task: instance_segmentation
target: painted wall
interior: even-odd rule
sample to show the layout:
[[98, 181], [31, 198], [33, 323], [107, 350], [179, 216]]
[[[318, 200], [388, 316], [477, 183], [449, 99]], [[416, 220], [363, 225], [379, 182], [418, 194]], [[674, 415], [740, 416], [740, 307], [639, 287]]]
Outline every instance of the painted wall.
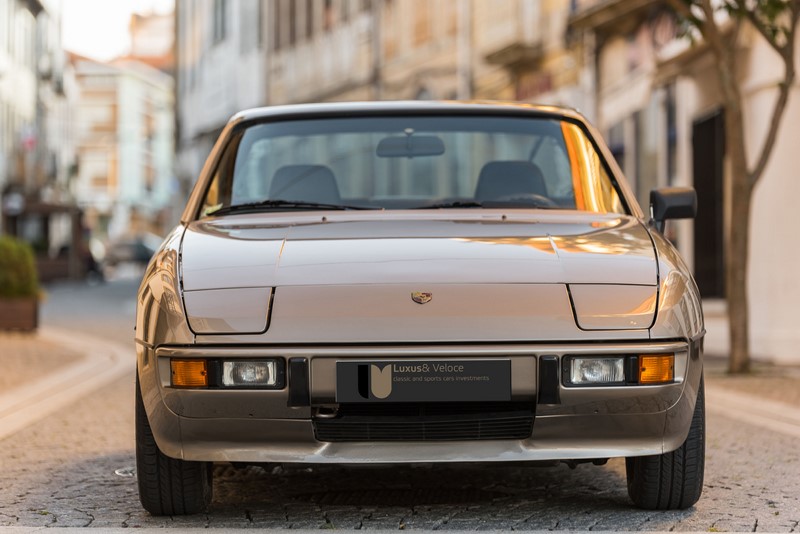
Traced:
[[[800, 194], [800, 172], [798, 168], [798, 140], [800, 136], [800, 83], [795, 82], [779, 133], [772, 158], [755, 192], [751, 230], [751, 254], [749, 278], [749, 295], [751, 307], [751, 347], [753, 355], [779, 361], [800, 363], [800, 328], [797, 321], [800, 298], [800, 286], [797, 282], [797, 267], [800, 263], [800, 251], [798, 233], [800, 226], [800, 210], [797, 205]], [[756, 148], [762, 142], [768, 125], [776, 93], [774, 86], [782, 68], [774, 53], [762, 39], [751, 38], [748, 75], [743, 85], [746, 102], [746, 128], [751, 162]], [[795, 57], [800, 58], [800, 42]]]

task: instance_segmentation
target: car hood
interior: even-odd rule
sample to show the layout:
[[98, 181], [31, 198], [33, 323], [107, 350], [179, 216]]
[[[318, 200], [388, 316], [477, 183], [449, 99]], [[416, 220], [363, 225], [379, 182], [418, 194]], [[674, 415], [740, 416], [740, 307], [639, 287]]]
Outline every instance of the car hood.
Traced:
[[[273, 342], [325, 342], [568, 339], [583, 339], [604, 330], [619, 335], [623, 330], [643, 337], [654, 320], [657, 291], [657, 268], [652, 242], [646, 229], [633, 217], [556, 213], [506, 215], [482, 210], [461, 212], [381, 213], [239, 216], [188, 225], [182, 244], [183, 296], [190, 328], [197, 334], [258, 334]], [[433, 300], [422, 307], [414, 297], [425, 292]]]
[[282, 214], [228, 217], [224, 219], [194, 222], [187, 227], [182, 246], [182, 274], [184, 290], [295, 286], [428, 283], [433, 284], [611, 284], [657, 286], [656, 258], [649, 234], [636, 218], [616, 215], [547, 213], [539, 215], [507, 215], [500, 213], [395, 214], [358, 212], [327, 215], [289, 216]]

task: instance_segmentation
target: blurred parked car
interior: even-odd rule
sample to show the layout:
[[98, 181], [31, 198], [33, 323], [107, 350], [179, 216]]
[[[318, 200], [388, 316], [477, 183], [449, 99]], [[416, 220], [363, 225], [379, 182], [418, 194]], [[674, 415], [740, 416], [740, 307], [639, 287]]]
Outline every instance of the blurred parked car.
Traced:
[[107, 246], [105, 254], [104, 263], [106, 266], [113, 267], [126, 263], [142, 266], [146, 265], [160, 245], [162, 238], [153, 234], [141, 234], [134, 236], [124, 237], [112, 242]]

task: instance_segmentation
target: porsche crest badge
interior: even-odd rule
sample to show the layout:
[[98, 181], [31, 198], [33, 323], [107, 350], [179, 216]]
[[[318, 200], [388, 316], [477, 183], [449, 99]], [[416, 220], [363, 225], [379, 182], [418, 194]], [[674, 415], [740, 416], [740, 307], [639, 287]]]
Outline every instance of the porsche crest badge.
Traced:
[[432, 300], [432, 293], [428, 292], [422, 292], [416, 291], [411, 293], [411, 297], [413, 301], [419, 304], [425, 304]]

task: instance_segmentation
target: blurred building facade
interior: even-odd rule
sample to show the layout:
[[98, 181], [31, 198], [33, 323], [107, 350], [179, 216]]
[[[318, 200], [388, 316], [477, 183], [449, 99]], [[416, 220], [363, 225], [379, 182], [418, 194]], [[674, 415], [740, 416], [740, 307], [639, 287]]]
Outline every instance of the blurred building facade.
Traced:
[[176, 4], [176, 72], [178, 143], [178, 165], [181, 188], [185, 198], [223, 126], [231, 115], [242, 109], [264, 105], [266, 101], [266, 63], [265, 10], [274, 3], [257, 0], [178, 0]]
[[34, 1], [0, 0], [0, 110], [0, 184], [14, 184], [27, 191], [47, 189], [46, 196], [61, 195], [74, 167], [74, 146], [70, 144], [72, 137], [70, 107], [77, 97], [77, 87], [60, 45], [60, 14], [57, 9], [58, 4]]
[[0, 231], [18, 236], [32, 243], [36, 252], [40, 276], [44, 279], [78, 274], [77, 243], [80, 238], [80, 213], [70, 192], [70, 182], [76, 172], [76, 148], [74, 140], [74, 108], [79, 92], [72, 69], [66, 61], [61, 45], [60, 3], [46, 0], [0, 0], [0, 190], [2, 197], [0, 204]]
[[131, 49], [125, 59], [134, 59], [147, 64], [170, 75], [174, 74], [175, 57], [174, 56], [175, 18], [173, 13], [160, 14], [156, 13], [146, 14], [133, 13], [129, 25], [129, 30], [131, 41]]
[[172, 218], [171, 203], [175, 187], [174, 172], [174, 150], [173, 81], [169, 75], [141, 62], [125, 59], [104, 63], [73, 55], [72, 59], [81, 93], [76, 113], [81, 117], [77, 133], [79, 162], [73, 190], [78, 203], [85, 212], [86, 223], [97, 235], [113, 240], [127, 234], [146, 232], [162, 232], [168, 220]]
[[0, 137], [0, 178], [5, 186], [10, 182], [22, 182], [26, 177], [35, 144], [35, 128], [37, 120], [37, 95], [36, 91], [38, 80], [37, 41], [37, 16], [43, 11], [43, 6], [37, 2], [23, 2], [16, 0], [1, 0], [0, 9]]
[[144, 231], [161, 232], [177, 218], [181, 208], [172, 200], [177, 188], [174, 178], [174, 87], [170, 73], [174, 66], [173, 15], [134, 16], [131, 23], [133, 49], [127, 57], [105, 64], [69, 55], [62, 49], [60, 0], [0, 0], [0, 221], [0, 231], [23, 238], [35, 247], [40, 278], [81, 277], [87, 265], [89, 232], [104, 239]]
[[[179, 15], [177, 38], [180, 173], [186, 185], [194, 181], [219, 131], [230, 115], [245, 107], [319, 101], [391, 99], [496, 99], [558, 104], [576, 107], [600, 128], [644, 207], [648, 206], [650, 189], [670, 185], [692, 185], [699, 191], [699, 219], [669, 223], [668, 232], [695, 273], [709, 310], [724, 310], [723, 250], [727, 211], [723, 201], [727, 180], [722, 113], [712, 55], [702, 46], [693, 46], [681, 35], [675, 18], [662, 0], [278, 0], [254, 6], [247, 0], [177, 0]], [[793, 206], [800, 183], [793, 179], [792, 141], [800, 131], [800, 92], [795, 87], [771, 162], [754, 198], [750, 282], [753, 352], [756, 357], [797, 360], [792, 349], [800, 339], [792, 320], [800, 292], [789, 279], [792, 269], [778, 268], [800, 262], [800, 249], [791, 245], [798, 216]], [[766, 43], [745, 26], [737, 41], [747, 113], [749, 146], [756, 150], [766, 130], [780, 66]], [[242, 29], [257, 27], [258, 46], [242, 47]]]
[[301, 2], [280, 0], [271, 3], [266, 14], [271, 47], [268, 56], [268, 85], [264, 100], [276, 104], [312, 101], [390, 99], [456, 99], [484, 98], [525, 101], [532, 99], [586, 106], [584, 95], [591, 95], [582, 84], [582, 57], [563, 39], [571, 5], [569, 0], [531, 1], [527, 0], [502, 0], [491, 2], [468, 0], [376, 0], [372, 1], [312, 0]]
[[490, 2], [467, 0], [278, 0], [267, 2], [253, 0], [177, 0], [176, 28], [179, 174], [187, 188], [194, 181], [225, 122], [237, 111], [250, 107], [306, 102], [390, 99], [466, 99], [477, 98], [525, 100], [590, 107], [593, 92], [584, 86], [592, 77], [584, 75], [582, 51], [566, 44], [564, 34], [571, 7], [570, 0], [498, 0]]

